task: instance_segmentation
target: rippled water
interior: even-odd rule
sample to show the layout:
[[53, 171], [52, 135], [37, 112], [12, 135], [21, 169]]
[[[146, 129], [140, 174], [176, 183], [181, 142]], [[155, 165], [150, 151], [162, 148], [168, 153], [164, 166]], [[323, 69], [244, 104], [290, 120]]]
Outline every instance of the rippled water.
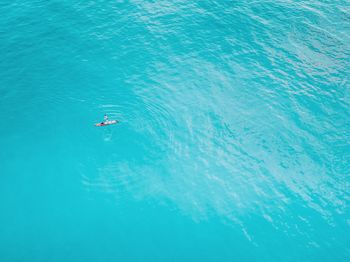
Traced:
[[[348, 1], [142, 1], [138, 0], [98, 1], [5, 1], [0, 3], [0, 116], [1, 173], [0, 194], [0, 261], [348, 261], [350, 257], [350, 177], [349, 67], [350, 63], [350, 5]], [[97, 128], [92, 125], [100, 121], [105, 113], [122, 122], [114, 126]]]

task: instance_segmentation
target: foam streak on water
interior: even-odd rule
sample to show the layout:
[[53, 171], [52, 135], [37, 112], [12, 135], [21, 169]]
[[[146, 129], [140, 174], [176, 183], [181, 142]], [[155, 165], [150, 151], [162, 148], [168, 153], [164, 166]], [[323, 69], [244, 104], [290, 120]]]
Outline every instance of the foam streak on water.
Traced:
[[[0, 113], [2, 120], [0, 127], [1, 164], [0, 203], [0, 261], [316, 261], [348, 261], [350, 257], [350, 178], [350, 117], [349, 69], [350, 65], [350, 6], [348, 1], [169, 1], [120, 0], [116, 1], [5, 1], [0, 4]], [[120, 121], [118, 125], [99, 128], [92, 126], [106, 114]]]

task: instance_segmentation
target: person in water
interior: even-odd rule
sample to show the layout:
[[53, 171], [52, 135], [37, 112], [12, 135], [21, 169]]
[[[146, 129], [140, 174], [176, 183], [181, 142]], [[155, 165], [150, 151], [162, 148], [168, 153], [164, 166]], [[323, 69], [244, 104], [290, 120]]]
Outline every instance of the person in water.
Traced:
[[108, 117], [105, 113], [104, 117], [104, 121], [99, 124], [103, 125], [106, 125], [106, 122], [108, 122]]

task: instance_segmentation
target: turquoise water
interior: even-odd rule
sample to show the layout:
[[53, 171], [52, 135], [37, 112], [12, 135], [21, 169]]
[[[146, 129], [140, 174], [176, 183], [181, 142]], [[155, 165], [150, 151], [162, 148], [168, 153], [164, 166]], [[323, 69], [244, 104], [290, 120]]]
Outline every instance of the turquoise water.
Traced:
[[[350, 92], [349, 84], [350, 52], [350, 5], [348, 1], [142, 1], [138, 0], [54, 1], [3, 0], [0, 5], [0, 147], [1, 170], [0, 197], [0, 261], [124, 261], [267, 261], [349, 261], [350, 257]], [[121, 120], [120, 124], [107, 127], [93, 127], [94, 123], [101, 121], [105, 112], [112, 119]]]

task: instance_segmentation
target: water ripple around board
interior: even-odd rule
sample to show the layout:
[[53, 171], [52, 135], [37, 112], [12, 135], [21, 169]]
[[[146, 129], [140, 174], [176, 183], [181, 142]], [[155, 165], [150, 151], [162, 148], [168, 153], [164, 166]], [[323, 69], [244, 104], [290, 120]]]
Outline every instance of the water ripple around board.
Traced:
[[[320, 124], [326, 133], [340, 134], [332, 121], [325, 118], [333, 105], [319, 105], [320, 96], [336, 99], [332, 90], [319, 89], [315, 83], [333, 75], [344, 72], [347, 63], [341, 49], [335, 49], [333, 43], [348, 52], [344, 42], [337, 37], [335, 32], [313, 25], [313, 21], [306, 21], [292, 27], [292, 33], [286, 33], [286, 42], [279, 42], [279, 37], [270, 43], [253, 37], [257, 42], [252, 44], [264, 49], [267, 61], [261, 60], [250, 75], [257, 74], [257, 80], [250, 79], [247, 72], [253, 69], [252, 65], [235, 64], [235, 58], [247, 54], [246, 50], [233, 54], [223, 54], [214, 59], [221, 62], [220, 66], [214, 65], [209, 53], [207, 59], [200, 59], [197, 52], [190, 53], [186, 56], [173, 54], [172, 49], [162, 49], [168, 61], [150, 61], [145, 68], [148, 78], [144, 81], [139, 78], [129, 79], [128, 84], [136, 86], [131, 90], [135, 98], [135, 104], [113, 105], [104, 105], [100, 108], [119, 118], [118, 112], [128, 111], [135, 112], [123, 116], [137, 133], [148, 136], [162, 153], [157, 161], [158, 167], [115, 164], [115, 168], [100, 173], [102, 177], [112, 176], [111, 187], [115, 190], [125, 190], [136, 196], [140, 196], [139, 190], [144, 186], [143, 196], [161, 195], [172, 200], [185, 212], [198, 218], [213, 213], [238, 220], [248, 212], [255, 212], [257, 208], [267, 220], [272, 220], [272, 206], [278, 206], [283, 213], [288, 209], [292, 196], [296, 196], [307, 206], [315, 210], [331, 224], [333, 213], [326, 210], [332, 204], [341, 213], [345, 212], [345, 204], [349, 197], [345, 190], [348, 186], [345, 177], [336, 179], [330, 176], [327, 161], [332, 155], [332, 148], [329, 154], [331, 137], [325, 141], [319, 140]], [[148, 32], [164, 37], [162, 41], [166, 41], [173, 30], [181, 30], [175, 27], [162, 28], [162, 18], [172, 12], [180, 12], [175, 5], [168, 3], [156, 9], [150, 4], [139, 4], [140, 11], [147, 14], [138, 16], [147, 26]], [[251, 24], [260, 23], [272, 28], [281, 26], [267, 16], [251, 13]], [[307, 78], [312, 73], [313, 83], [303, 85], [293, 81], [295, 77]], [[241, 85], [244, 78], [253, 84], [260, 78], [261, 82], [255, 90]], [[317, 7], [297, 6], [303, 12], [317, 12]], [[148, 168], [149, 177], [143, 175], [140, 181], [133, 175], [142, 173]], [[311, 33], [308, 37], [313, 41], [304, 42], [302, 38], [306, 31]], [[290, 58], [290, 66], [283, 68], [282, 63]], [[250, 54], [254, 59], [248, 62], [257, 61], [253, 48]], [[267, 83], [273, 81], [277, 89], [270, 88]], [[273, 72], [266, 68], [266, 63], [273, 65]], [[314, 112], [314, 106], [320, 107], [317, 116]], [[151, 46], [147, 52], [154, 53]], [[213, 12], [213, 20], [218, 19]], [[190, 80], [194, 74], [196, 80]], [[334, 78], [336, 82], [342, 79]], [[191, 44], [184, 42], [184, 46]]]

